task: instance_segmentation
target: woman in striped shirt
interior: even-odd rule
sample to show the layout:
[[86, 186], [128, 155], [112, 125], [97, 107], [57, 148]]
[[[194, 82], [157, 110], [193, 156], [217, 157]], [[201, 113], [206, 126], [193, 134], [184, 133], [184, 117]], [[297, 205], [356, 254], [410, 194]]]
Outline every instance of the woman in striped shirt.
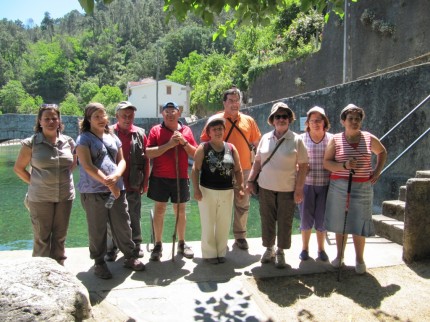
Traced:
[[[342, 125], [345, 129], [344, 132], [335, 134], [328, 144], [324, 157], [324, 167], [331, 172], [329, 188], [326, 205], [325, 228], [329, 231], [336, 232], [337, 256], [331, 264], [336, 267], [343, 265], [343, 253], [342, 244], [345, 248], [347, 235], [352, 233], [356, 256], [356, 262], [355, 269], [358, 274], [363, 274], [367, 271], [363, 256], [366, 237], [374, 235], [374, 228], [372, 220], [373, 186], [377, 181], [385, 163], [387, 156], [386, 149], [376, 137], [367, 131], [360, 131], [365, 114], [363, 109], [352, 104], [348, 104], [342, 111], [340, 116]], [[345, 229], [345, 235], [343, 235], [345, 212], [343, 207], [346, 203], [349, 173], [351, 169], [354, 170], [351, 189], [349, 208]], [[374, 169], [371, 161], [372, 153], [378, 157]]]

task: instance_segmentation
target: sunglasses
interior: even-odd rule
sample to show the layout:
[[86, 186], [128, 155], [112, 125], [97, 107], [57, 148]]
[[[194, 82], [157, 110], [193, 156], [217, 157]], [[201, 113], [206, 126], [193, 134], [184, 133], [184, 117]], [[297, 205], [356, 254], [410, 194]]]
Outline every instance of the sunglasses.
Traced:
[[285, 114], [281, 115], [276, 115], [275, 114], [274, 119], [278, 120], [282, 118], [284, 120], [286, 120], [289, 116]]
[[51, 108], [57, 109], [60, 107], [56, 104], [42, 104], [40, 107], [40, 109], [44, 109]]

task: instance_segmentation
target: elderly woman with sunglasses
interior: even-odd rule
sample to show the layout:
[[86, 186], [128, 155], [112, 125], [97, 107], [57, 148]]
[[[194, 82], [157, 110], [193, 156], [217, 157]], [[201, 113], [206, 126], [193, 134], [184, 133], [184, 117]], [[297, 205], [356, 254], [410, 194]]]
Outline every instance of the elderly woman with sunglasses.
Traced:
[[[286, 268], [284, 249], [291, 248], [291, 238], [293, 218], [296, 204], [303, 200], [303, 190], [308, 164], [308, 157], [307, 150], [301, 136], [291, 131], [288, 126], [295, 120], [295, 114], [285, 103], [279, 102], [273, 105], [268, 120], [269, 125], [274, 126], [274, 130], [264, 134], [258, 145], [256, 158], [250, 173], [246, 189], [251, 193], [256, 193], [256, 181], [258, 176], [259, 191], [260, 213], [262, 229], [262, 241], [266, 250], [261, 259], [261, 263], [268, 263], [274, 260], [277, 268]], [[277, 238], [277, 249], [275, 254], [274, 246]]]
[[33, 257], [50, 257], [63, 266], [65, 258], [65, 243], [73, 201], [75, 194], [72, 172], [76, 165], [76, 157], [73, 153], [76, 144], [72, 138], [61, 133], [64, 127], [62, 123], [59, 109], [56, 104], [42, 104], [36, 119], [35, 134], [21, 142], [22, 146], [14, 166], [15, 173], [25, 182], [29, 185], [26, 201], [30, 212], [34, 236], [33, 247]]
[[[324, 155], [324, 168], [331, 171], [329, 187], [326, 204], [326, 213], [324, 225], [328, 231], [336, 232], [337, 256], [331, 264], [335, 267], [340, 267], [343, 263], [343, 254], [346, 243], [347, 234], [352, 234], [356, 257], [355, 270], [357, 274], [363, 274], [367, 271], [363, 256], [366, 237], [375, 235], [372, 219], [373, 193], [373, 186], [377, 181], [386, 161], [387, 155], [386, 149], [376, 137], [369, 132], [361, 130], [362, 122], [365, 116], [364, 110], [354, 104], [350, 104], [341, 111], [340, 118], [345, 131], [334, 135], [329, 142]], [[376, 155], [376, 164], [372, 168], [372, 154]], [[351, 189], [349, 194], [348, 184], [350, 179], [350, 173], [352, 174]], [[348, 214], [346, 218], [344, 209], [348, 209]]]

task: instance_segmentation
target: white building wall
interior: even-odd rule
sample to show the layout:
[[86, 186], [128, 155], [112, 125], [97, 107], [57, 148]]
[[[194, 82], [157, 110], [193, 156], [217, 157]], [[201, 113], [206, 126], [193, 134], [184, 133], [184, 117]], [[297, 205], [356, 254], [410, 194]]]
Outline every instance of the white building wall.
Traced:
[[[156, 81], [151, 82], [129, 87], [128, 92], [128, 99], [133, 105], [137, 107], [136, 117], [141, 118], [161, 117], [161, 108], [167, 101], [172, 101], [179, 105], [183, 111], [182, 116], [187, 118], [189, 115], [189, 110], [187, 101], [186, 88], [185, 86], [168, 80], [162, 80], [158, 82], [158, 107], [156, 107]], [[171, 89], [171, 93], [168, 95], [168, 85]]]

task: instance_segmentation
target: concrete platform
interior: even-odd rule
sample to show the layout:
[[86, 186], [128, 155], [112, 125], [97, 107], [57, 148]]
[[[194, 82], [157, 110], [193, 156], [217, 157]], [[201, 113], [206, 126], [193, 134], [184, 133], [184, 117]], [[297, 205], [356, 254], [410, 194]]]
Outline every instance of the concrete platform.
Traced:
[[[114, 277], [110, 280], [102, 280], [95, 277], [87, 248], [68, 248], [67, 253], [66, 268], [73, 272], [88, 290], [93, 300], [115, 306], [128, 320], [112, 316], [112, 321], [197, 321], [225, 321], [230, 320], [249, 321], [267, 321], [270, 315], [258, 295], [253, 294], [247, 283], [251, 278], [264, 278], [330, 272], [337, 272], [330, 264], [315, 260], [317, 253], [315, 235], [313, 234], [311, 240], [310, 259], [302, 263], [298, 257], [301, 250], [301, 235], [294, 235], [292, 239], [292, 248], [286, 251], [287, 269], [278, 269], [271, 263], [262, 265], [259, 260], [265, 249], [261, 246], [261, 238], [248, 239], [250, 250], [244, 251], [232, 246], [234, 241], [229, 241], [230, 248], [224, 264], [212, 265], [201, 259], [200, 241], [189, 242], [195, 253], [195, 259], [189, 260], [177, 255], [173, 262], [171, 257], [172, 243], [163, 243], [163, 256], [161, 262], [151, 262], [146, 251], [143, 260], [147, 269], [142, 272], [136, 272], [123, 268], [121, 252], [116, 262], [108, 264]], [[367, 238], [365, 253], [367, 267], [371, 268], [403, 264], [402, 257], [402, 246], [380, 237]], [[351, 237], [347, 243], [345, 255], [345, 265], [355, 267], [355, 254]], [[328, 234], [326, 247], [326, 251], [330, 259], [335, 259], [336, 253], [334, 234]], [[31, 257], [31, 251], [1, 251], [1, 258]], [[336, 275], [333, 275], [333, 282], [336, 283]]]

